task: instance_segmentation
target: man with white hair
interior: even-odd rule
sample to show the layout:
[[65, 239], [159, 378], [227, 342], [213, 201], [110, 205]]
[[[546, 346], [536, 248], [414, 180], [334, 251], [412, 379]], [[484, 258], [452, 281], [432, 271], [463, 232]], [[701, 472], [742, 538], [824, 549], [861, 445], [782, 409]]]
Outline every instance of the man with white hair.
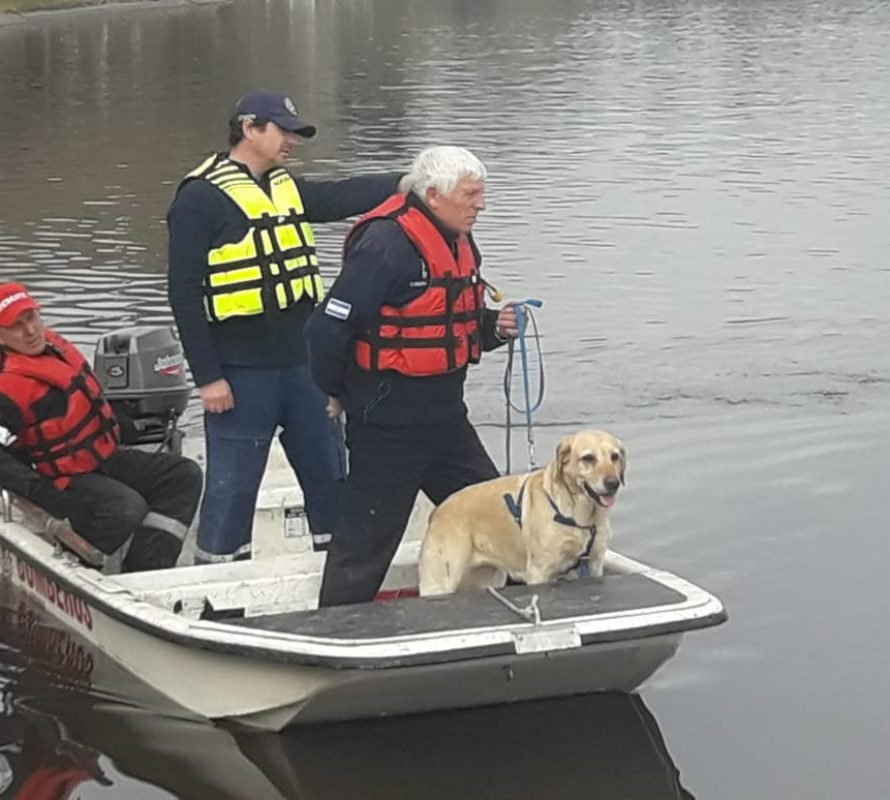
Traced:
[[484, 308], [485, 283], [480, 274], [481, 257], [470, 232], [484, 207], [486, 169], [479, 159], [463, 148], [441, 146], [422, 151], [400, 183], [400, 191], [363, 217], [346, 236], [342, 271], [325, 301], [312, 315], [306, 329], [312, 372], [317, 385], [332, 398], [328, 411], [333, 417], [345, 410], [350, 464], [342, 515], [328, 550], [319, 602], [322, 607], [368, 601], [374, 598], [400, 541], [419, 490], [437, 505], [460, 488], [500, 475], [468, 419], [462, 392], [468, 366], [518, 333], [515, 309], [510, 304], [499, 310]]

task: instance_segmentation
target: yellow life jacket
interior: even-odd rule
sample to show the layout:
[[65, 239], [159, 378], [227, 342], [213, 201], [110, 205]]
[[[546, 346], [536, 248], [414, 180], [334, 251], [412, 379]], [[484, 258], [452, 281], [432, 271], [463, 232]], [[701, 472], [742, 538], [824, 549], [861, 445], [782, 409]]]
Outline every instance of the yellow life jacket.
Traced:
[[208, 274], [205, 280], [205, 307], [209, 321], [219, 322], [229, 318], [257, 315], [276, 308], [283, 310], [303, 300], [317, 304], [324, 296], [324, 286], [319, 271], [313, 231], [308, 221], [297, 185], [286, 169], [276, 168], [269, 173], [271, 197], [239, 166], [225, 156], [215, 154], [186, 176], [185, 180], [200, 178], [210, 182], [232, 200], [250, 221], [250, 227], [242, 240], [217, 246], [208, 252]]

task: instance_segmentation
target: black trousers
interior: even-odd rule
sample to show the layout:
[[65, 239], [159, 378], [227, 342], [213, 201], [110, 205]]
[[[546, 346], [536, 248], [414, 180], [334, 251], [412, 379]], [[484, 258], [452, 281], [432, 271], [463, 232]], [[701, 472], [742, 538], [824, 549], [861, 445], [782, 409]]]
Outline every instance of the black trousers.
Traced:
[[380, 586], [400, 542], [417, 495], [422, 489], [436, 506], [453, 493], [466, 486], [497, 477], [499, 473], [468, 420], [462, 415], [453, 422], [438, 426], [395, 428], [372, 426], [346, 426], [350, 465], [346, 484], [343, 513], [328, 550], [319, 601], [320, 607], [371, 601]]
[[115, 553], [132, 535], [132, 540], [123, 564], [124, 571], [156, 569], [174, 566], [181, 550], [185, 534], [195, 515], [201, 495], [203, 478], [201, 469], [194, 461], [168, 452], [152, 453], [134, 449], [121, 448], [95, 472], [72, 477], [64, 493], [63, 511], [73, 529], [105, 554]]

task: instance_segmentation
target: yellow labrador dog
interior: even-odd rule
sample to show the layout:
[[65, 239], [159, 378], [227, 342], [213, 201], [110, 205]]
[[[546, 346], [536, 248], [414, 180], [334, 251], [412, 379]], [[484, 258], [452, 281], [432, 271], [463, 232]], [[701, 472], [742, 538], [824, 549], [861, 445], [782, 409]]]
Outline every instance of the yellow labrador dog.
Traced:
[[626, 473], [626, 449], [621, 441], [605, 431], [589, 430], [562, 438], [553, 461], [547, 467], [526, 474], [505, 476], [468, 487], [452, 495], [432, 512], [419, 559], [420, 592], [422, 596], [504, 586], [508, 577], [531, 584], [548, 582], [589, 558], [589, 574], [602, 577], [603, 563], [612, 536], [608, 515]]

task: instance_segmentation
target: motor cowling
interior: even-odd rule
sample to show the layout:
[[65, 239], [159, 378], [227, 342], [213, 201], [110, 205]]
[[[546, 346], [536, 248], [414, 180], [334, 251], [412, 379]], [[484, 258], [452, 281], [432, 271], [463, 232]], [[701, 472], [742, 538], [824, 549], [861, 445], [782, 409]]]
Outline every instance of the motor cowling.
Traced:
[[187, 380], [182, 346], [173, 328], [169, 326], [134, 326], [113, 331], [101, 337], [97, 344], [93, 369], [121, 425], [124, 443], [130, 445], [145, 445], [155, 443], [177, 452], [181, 449], [181, 434], [176, 427], [179, 418], [186, 409], [191, 388]]

